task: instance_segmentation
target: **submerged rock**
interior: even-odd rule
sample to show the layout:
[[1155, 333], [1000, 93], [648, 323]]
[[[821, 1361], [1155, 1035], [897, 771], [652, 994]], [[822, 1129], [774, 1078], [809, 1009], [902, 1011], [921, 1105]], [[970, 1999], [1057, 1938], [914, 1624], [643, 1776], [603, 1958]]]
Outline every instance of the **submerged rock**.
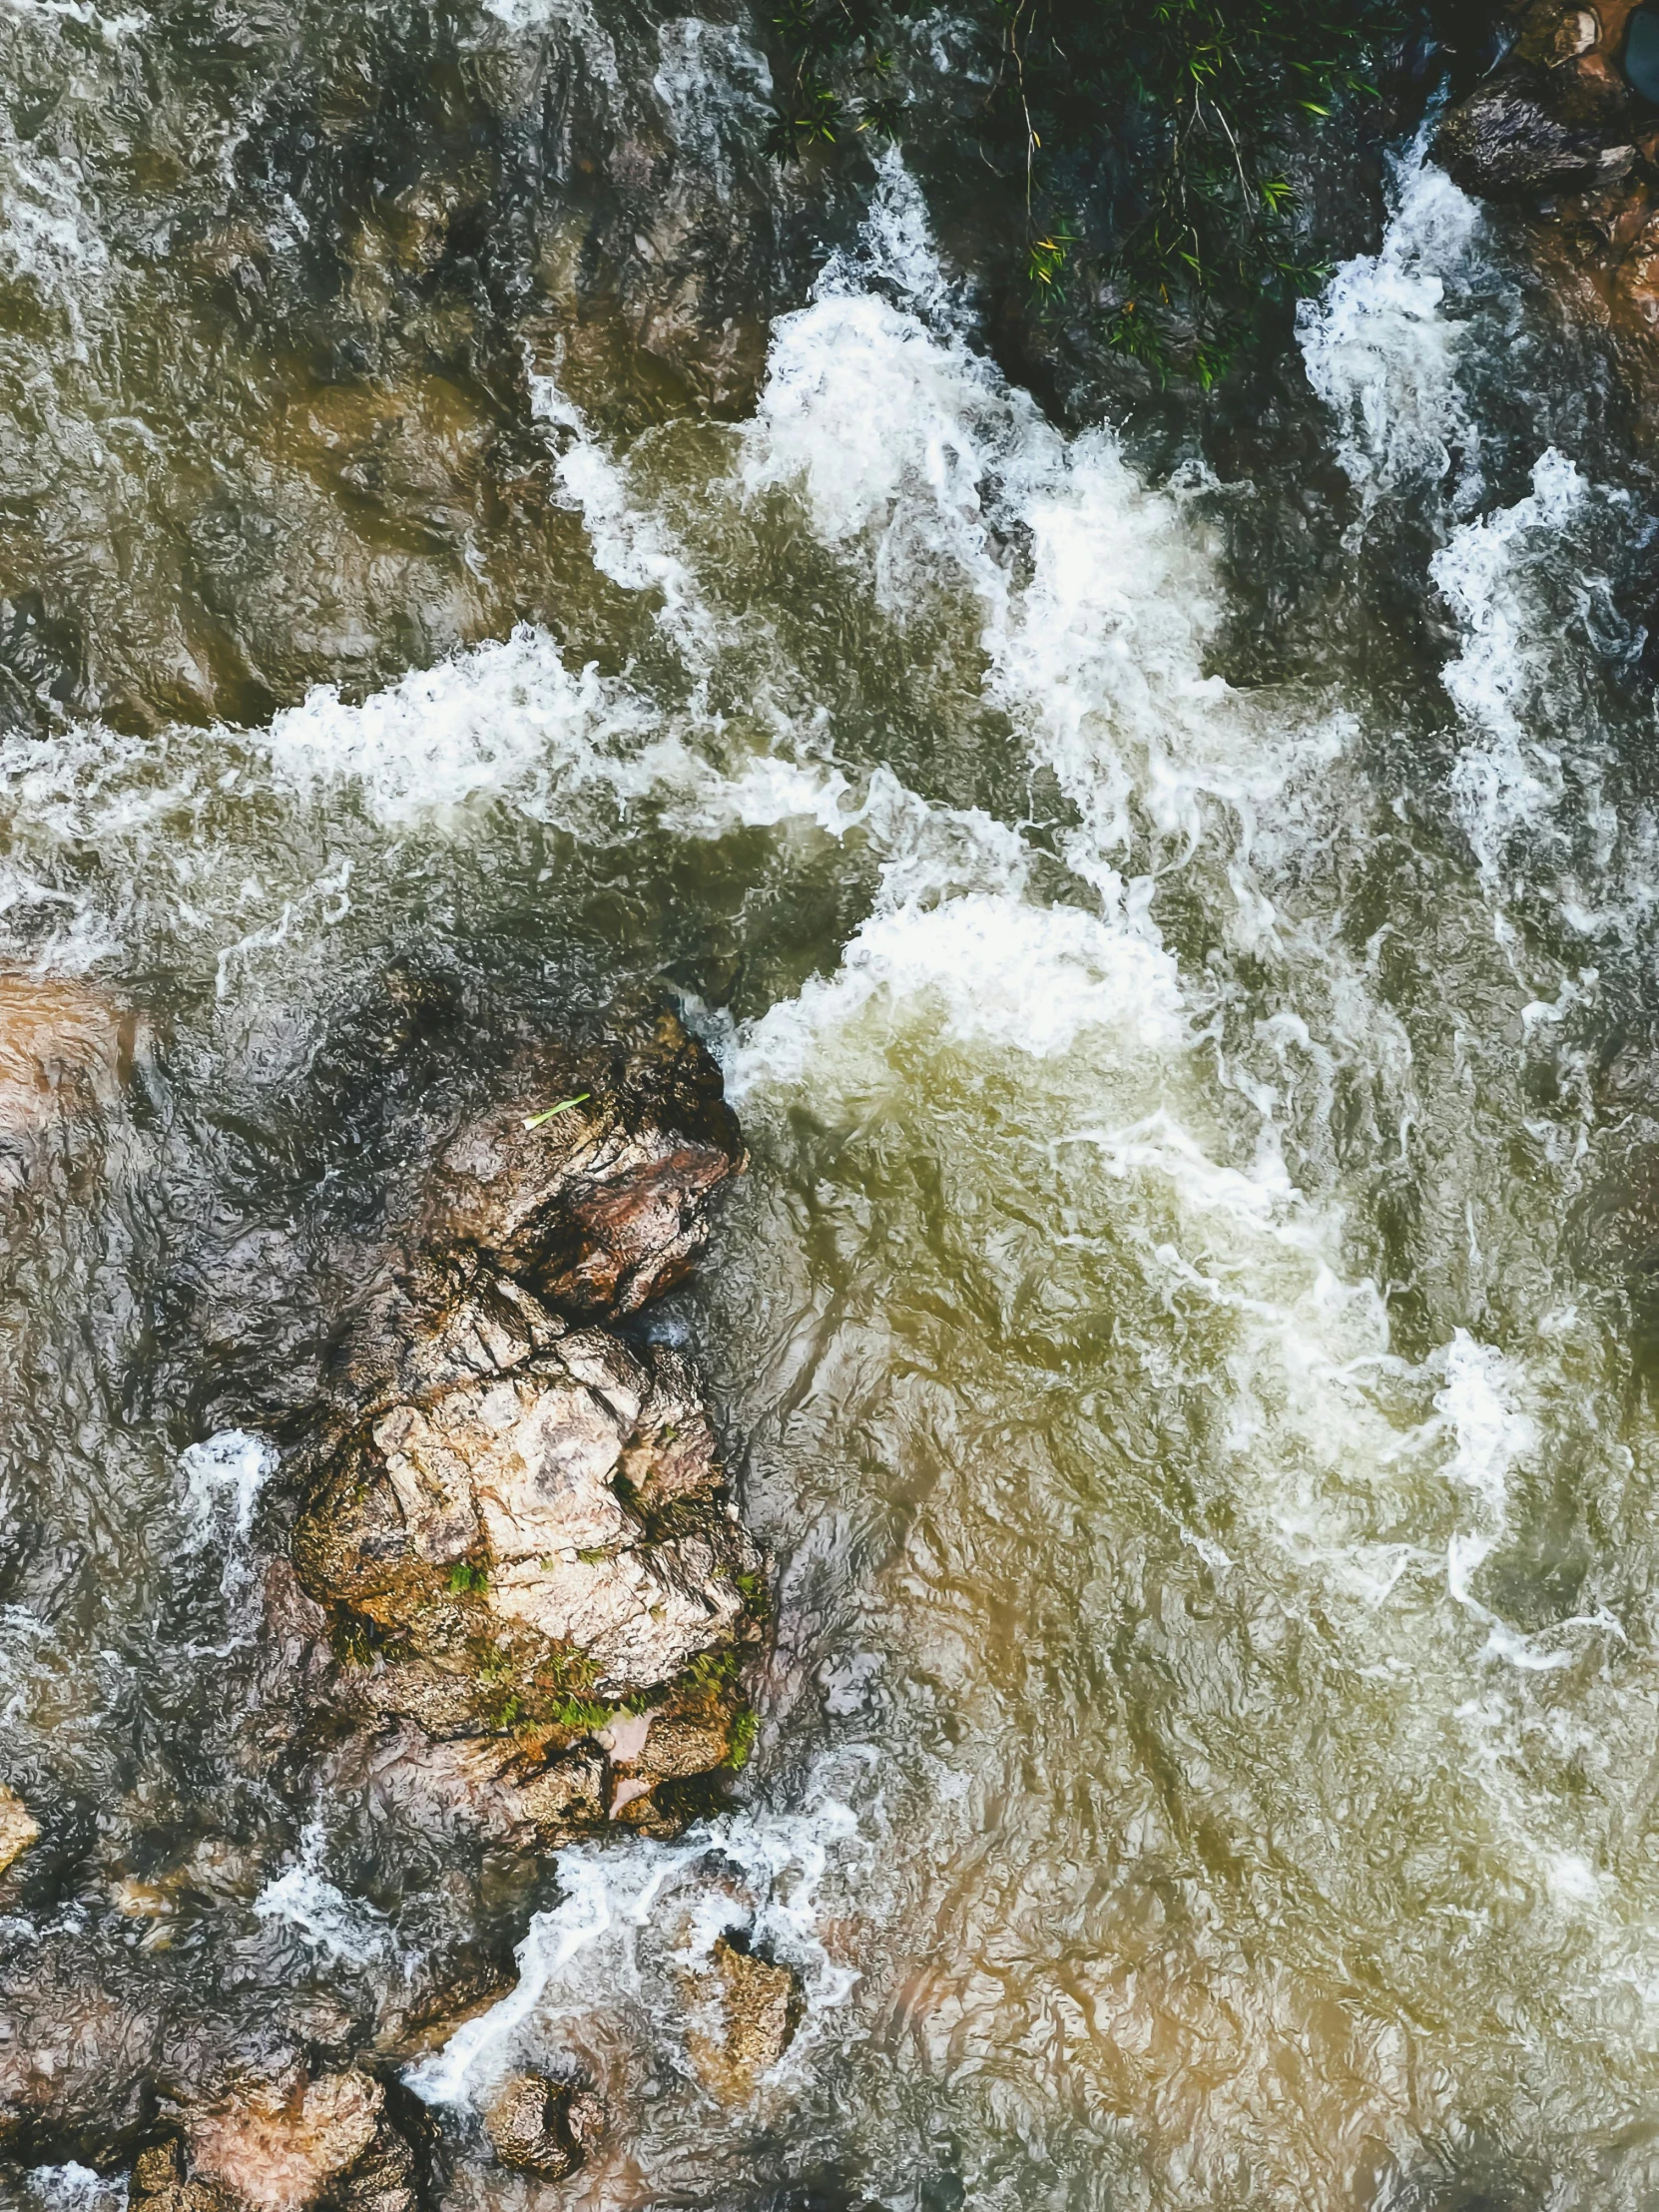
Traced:
[[19, 1136], [48, 1126], [61, 1118], [79, 1119], [113, 1103], [130, 1078], [142, 1030], [137, 1016], [90, 985], [66, 979], [0, 974], [0, 1138]]
[[21, 1799], [8, 1787], [0, 1784], [0, 1873], [7, 1872], [39, 1839], [42, 1830]]
[[704, 2082], [726, 2103], [743, 2102], [752, 2094], [761, 2076], [777, 2064], [793, 2039], [803, 2007], [800, 1979], [790, 1966], [767, 1959], [723, 1936], [714, 1943], [707, 1968], [687, 1973], [687, 1992], [695, 2008], [686, 2042]]
[[497, 2159], [504, 2165], [546, 2179], [560, 2179], [575, 2170], [601, 2142], [605, 2128], [604, 2107], [596, 2092], [586, 2085], [557, 2081], [541, 2073], [526, 2070], [508, 2077], [484, 2113], [484, 2126]]
[[[395, 2110], [384, 2084], [355, 2069], [304, 2080], [281, 2099], [261, 2089], [225, 2107], [194, 2116], [188, 2130], [195, 2181], [183, 2184], [186, 2190], [206, 2184], [213, 2202], [238, 2212], [306, 2212], [306, 2208], [327, 2205], [330, 2212], [413, 2212], [419, 2201], [419, 2160], [416, 2147], [427, 2126], [413, 2100], [399, 2094]], [[165, 2212], [198, 2212], [198, 2206], [174, 2198]]]

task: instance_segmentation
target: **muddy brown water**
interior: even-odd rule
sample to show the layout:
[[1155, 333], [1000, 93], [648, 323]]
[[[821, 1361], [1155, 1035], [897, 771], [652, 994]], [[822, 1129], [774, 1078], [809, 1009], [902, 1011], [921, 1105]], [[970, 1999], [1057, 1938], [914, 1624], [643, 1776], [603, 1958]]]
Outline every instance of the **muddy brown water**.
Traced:
[[[755, 153], [767, 68], [751, 24], [544, 6], [261, 10], [6, 0], [0, 180], [1, 949], [11, 967], [145, 1017], [77, 1113], [4, 1126], [3, 1766], [44, 1825], [2, 1928], [8, 1965], [169, 2014], [180, 2073], [220, 2035], [339, 2034], [466, 1947], [519, 1952], [517, 1988], [412, 2073], [447, 2132], [454, 2206], [1645, 2207], [1659, 2199], [1659, 1679], [1654, 1672], [1655, 794], [1641, 615], [1654, 513], [1591, 361], [1565, 344], [1503, 238], [1402, 147], [1380, 251], [1341, 267], [1282, 366], [1216, 407], [1062, 432], [994, 366], [916, 179], [892, 156], [812, 197]], [[756, 1757], [708, 1828], [522, 1862], [398, 1825], [368, 1794], [316, 1802], [244, 1754], [260, 1680], [256, 1592], [285, 1529], [282, 1425], [302, 1412], [322, 1291], [373, 1231], [411, 1131], [460, 1112], [520, 1034], [667, 989], [721, 1054], [754, 1156], [709, 1265], [651, 1321], [703, 1362], [753, 1524], [776, 1553], [778, 1625]], [[800, 1969], [807, 2009], [789, 2056], [748, 2100], [719, 2104], [692, 2063], [682, 1965], [727, 1927]], [[600, 2078], [617, 2124], [583, 2177], [543, 2186], [488, 2164], [476, 2106], [511, 2064], [573, 2060]], [[8, 2176], [16, 2204], [104, 2212], [124, 2186], [91, 2130]], [[671, 314], [627, 257], [650, 190], [684, 281]]]

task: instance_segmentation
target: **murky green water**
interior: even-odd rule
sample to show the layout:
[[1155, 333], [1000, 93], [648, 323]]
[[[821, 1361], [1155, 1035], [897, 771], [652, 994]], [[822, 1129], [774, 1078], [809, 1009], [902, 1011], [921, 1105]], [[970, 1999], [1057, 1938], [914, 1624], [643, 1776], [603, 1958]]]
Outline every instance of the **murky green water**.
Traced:
[[[527, 1], [494, 12], [6, 9], [0, 404], [8, 705], [0, 915], [7, 958], [145, 1007], [154, 1039], [125, 1109], [38, 1160], [7, 1204], [4, 1762], [48, 1830], [9, 1941], [142, 2001], [250, 2023], [371, 1993], [480, 1928], [525, 1944], [520, 1992], [416, 2076], [458, 2141], [454, 2205], [1645, 2207], [1659, 2201], [1659, 1682], [1655, 1675], [1653, 788], [1650, 685], [1634, 665], [1649, 510], [1596, 392], [1467, 203], [1404, 155], [1382, 254], [1342, 270], [1280, 378], [1128, 455], [1109, 426], [1062, 435], [989, 364], [903, 165], [880, 170], [866, 235], [773, 330], [762, 389], [696, 387], [707, 355], [584, 310], [558, 254], [613, 220], [525, 86], [609, 86], [616, 122], [753, 227], [768, 192], [740, 151], [764, 68], [743, 27], [542, 14]], [[714, 1263], [663, 1324], [697, 1343], [780, 1590], [759, 1757], [716, 1833], [513, 1868], [348, 1799], [307, 1805], [244, 1755], [260, 1670], [251, 1596], [283, 1512], [184, 1446], [302, 1407], [318, 1322], [414, 1116], [464, 1098], [517, 1030], [666, 986], [722, 1052], [755, 1155]], [[804, 1971], [811, 2005], [793, 2052], [751, 2108], [718, 2109], [687, 2065], [673, 1966], [689, 1921], [732, 1912]], [[624, 2118], [609, 2154], [562, 2193], [484, 2168], [466, 2149], [472, 2098], [516, 2055], [579, 2054]], [[97, 2202], [88, 2176], [19, 2179], [20, 2201]]]

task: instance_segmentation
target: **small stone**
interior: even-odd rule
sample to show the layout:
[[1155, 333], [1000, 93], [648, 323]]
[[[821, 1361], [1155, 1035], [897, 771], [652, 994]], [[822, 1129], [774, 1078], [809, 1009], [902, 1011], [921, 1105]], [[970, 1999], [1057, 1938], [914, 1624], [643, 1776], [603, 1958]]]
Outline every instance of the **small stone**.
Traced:
[[1600, 37], [1600, 24], [1595, 14], [1588, 8], [1568, 9], [1560, 20], [1551, 43], [1550, 58], [1557, 66], [1573, 60], [1595, 47]]
[[591, 2086], [558, 2081], [540, 2073], [528, 2071], [509, 2076], [488, 2108], [483, 2122], [496, 2156], [504, 2166], [557, 2180], [575, 2170], [601, 2141], [605, 2126], [603, 2104]]
[[714, 1943], [708, 1971], [687, 1976], [701, 2018], [688, 2032], [688, 2048], [708, 2086], [726, 2103], [739, 2103], [749, 2098], [762, 2075], [777, 2064], [793, 2039], [803, 2005], [799, 1977], [788, 1965], [768, 1960], [722, 1937]]
[[609, 1755], [614, 1763], [631, 1764], [638, 1760], [646, 1745], [656, 1713], [650, 1710], [639, 1713], [619, 1713], [598, 1735], [596, 1740]]
[[1601, 22], [1589, 6], [1563, 6], [1560, 0], [1533, 0], [1523, 13], [1513, 52], [1525, 62], [1547, 68], [1557, 68], [1574, 61], [1597, 46], [1601, 37]]
[[9, 1869], [40, 1837], [41, 1829], [20, 1798], [6, 1786], [0, 1784], [0, 1874]]
[[231, 2212], [225, 2197], [209, 2183], [187, 2178], [183, 2147], [176, 2138], [142, 2151], [135, 2161], [129, 2195], [130, 2212]]
[[136, 2198], [161, 2194], [183, 2181], [184, 2175], [181, 2146], [175, 2138], [141, 2152], [135, 2162], [132, 2180], [132, 2196]]

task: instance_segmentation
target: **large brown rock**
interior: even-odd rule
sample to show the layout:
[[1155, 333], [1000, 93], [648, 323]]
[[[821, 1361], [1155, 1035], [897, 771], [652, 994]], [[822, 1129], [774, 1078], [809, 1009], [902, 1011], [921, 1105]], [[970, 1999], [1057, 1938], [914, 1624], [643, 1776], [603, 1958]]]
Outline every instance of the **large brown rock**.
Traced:
[[1571, 116], [1548, 78], [1517, 61], [1478, 86], [1473, 94], [1450, 112], [1435, 138], [1434, 156], [1462, 188], [1481, 197], [1523, 200], [1592, 184], [1620, 159], [1630, 157], [1628, 142], [1591, 121]]
[[[658, 1788], [716, 1770], [731, 1757], [741, 1702], [733, 1683], [738, 1647], [756, 1636], [762, 1562], [728, 1496], [714, 1433], [693, 1371], [673, 1350], [625, 1340], [594, 1317], [629, 1313], [680, 1276], [708, 1235], [711, 1196], [742, 1161], [742, 1144], [709, 1055], [666, 1013], [634, 1026], [609, 1054], [548, 1047], [520, 1063], [501, 1100], [479, 1111], [445, 1147], [414, 1197], [412, 1245], [340, 1352], [328, 1427], [312, 1459], [292, 1547], [302, 1590], [333, 1618], [342, 1654], [333, 1703], [374, 1731], [358, 1753], [337, 1754], [335, 1767], [424, 1818], [547, 1849], [617, 1813], [637, 1825], [675, 1825]], [[670, 1763], [619, 1774], [604, 1737], [624, 1699], [657, 1713]]]
[[[732, 1643], [746, 1605], [739, 1579], [755, 1573], [760, 1560], [727, 1503], [712, 1431], [688, 1368], [671, 1350], [630, 1346], [605, 1331], [566, 1329], [519, 1292], [515, 1302], [521, 1333], [492, 1332], [469, 1300], [436, 1351], [437, 1386], [402, 1396], [371, 1416], [359, 1441], [340, 1454], [300, 1518], [293, 1551], [302, 1581], [313, 1596], [347, 1603], [418, 1661], [407, 1676], [426, 1723], [457, 1681], [476, 1682], [485, 1639], [501, 1665], [516, 1669], [554, 1647], [583, 1655], [578, 1684], [617, 1697], [669, 1678], [695, 1656]], [[459, 1337], [476, 1357], [460, 1381], [449, 1358]]]
[[392, 2111], [385, 2086], [359, 2070], [349, 2070], [302, 2081], [281, 2098], [262, 2088], [217, 2109], [193, 2115], [188, 2130], [194, 2175], [237, 2212], [303, 2212], [325, 2204], [331, 2212], [414, 2212], [419, 2200], [419, 2164], [411, 2133], [421, 2128], [418, 2112]]
[[609, 1052], [584, 1052], [550, 1044], [521, 1062], [502, 1098], [467, 1123], [443, 1152], [429, 1180], [422, 1228], [428, 1248], [459, 1246], [482, 1255], [504, 1274], [530, 1284], [549, 1305], [582, 1317], [628, 1315], [684, 1278], [710, 1235], [710, 1201], [744, 1160], [737, 1119], [725, 1102], [718, 1069], [704, 1047], [664, 1010]]
[[484, 2125], [496, 2157], [503, 2165], [547, 2179], [560, 2179], [576, 2169], [601, 2141], [605, 2126], [604, 2108], [597, 2094], [586, 2085], [557, 2081], [533, 2070], [513, 2074], [502, 2084], [485, 2112]]
[[707, 1968], [687, 1974], [687, 1993], [692, 2005], [687, 2047], [706, 2083], [723, 2102], [738, 2103], [750, 2098], [762, 2075], [778, 2063], [794, 2037], [803, 2002], [799, 1978], [789, 1966], [764, 1958], [722, 1937], [714, 1944]]

